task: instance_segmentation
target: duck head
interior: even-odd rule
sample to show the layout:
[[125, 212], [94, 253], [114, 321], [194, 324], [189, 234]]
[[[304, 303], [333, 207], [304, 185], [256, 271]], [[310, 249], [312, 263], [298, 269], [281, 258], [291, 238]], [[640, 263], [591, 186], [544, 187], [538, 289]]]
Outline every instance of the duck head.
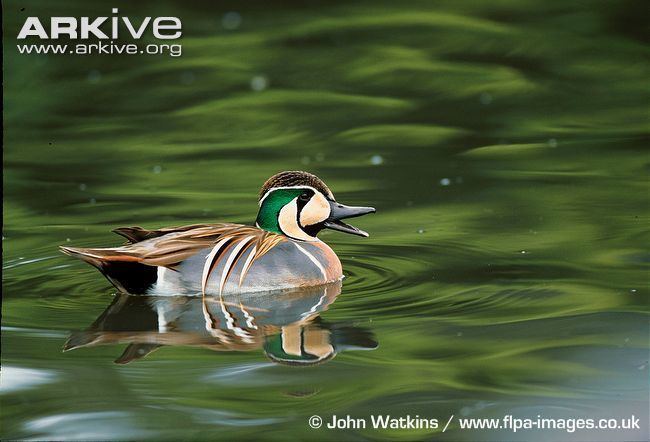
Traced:
[[259, 199], [259, 210], [256, 221], [257, 227], [295, 239], [305, 241], [317, 241], [317, 233], [326, 228], [360, 236], [367, 237], [368, 233], [343, 222], [343, 219], [356, 217], [375, 212], [373, 207], [359, 207], [347, 206], [337, 202], [330, 190], [321, 179], [314, 175], [303, 171], [286, 171], [277, 174], [268, 179], [261, 188]]

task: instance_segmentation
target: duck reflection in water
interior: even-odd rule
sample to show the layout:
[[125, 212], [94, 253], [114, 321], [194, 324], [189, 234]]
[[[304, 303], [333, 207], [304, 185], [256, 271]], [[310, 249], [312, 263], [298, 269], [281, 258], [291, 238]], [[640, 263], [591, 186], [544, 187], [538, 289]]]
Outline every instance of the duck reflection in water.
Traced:
[[298, 366], [311, 366], [331, 360], [338, 353], [345, 350], [371, 350], [378, 346], [370, 330], [338, 323], [327, 323], [319, 317], [341, 292], [341, 281], [327, 285], [275, 292], [216, 296], [142, 296], [119, 294], [87, 330], [72, 333], [64, 347], [64, 351], [93, 346], [124, 343], [129, 344], [115, 363], [124, 364], [144, 357], [163, 346], [195, 346], [217, 351], [252, 351], [262, 348], [266, 356], [276, 363]]

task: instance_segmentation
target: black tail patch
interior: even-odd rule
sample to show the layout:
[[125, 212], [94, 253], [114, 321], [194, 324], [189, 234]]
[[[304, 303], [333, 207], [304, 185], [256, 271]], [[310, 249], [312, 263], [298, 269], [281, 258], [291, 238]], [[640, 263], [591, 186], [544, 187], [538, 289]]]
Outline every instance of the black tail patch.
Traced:
[[119, 290], [125, 293], [134, 294], [143, 294], [157, 279], [157, 267], [147, 265], [131, 260], [121, 260], [119, 255], [111, 255], [110, 249], [88, 249], [65, 247], [61, 247], [62, 252], [66, 254], [80, 259], [94, 266]]

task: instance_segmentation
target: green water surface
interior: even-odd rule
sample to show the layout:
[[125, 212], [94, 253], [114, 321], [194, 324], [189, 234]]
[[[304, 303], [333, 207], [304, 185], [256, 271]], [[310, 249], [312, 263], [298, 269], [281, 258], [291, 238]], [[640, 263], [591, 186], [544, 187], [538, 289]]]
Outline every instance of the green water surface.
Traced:
[[[232, 439], [401, 440], [647, 440], [648, 431], [648, 122], [647, 3], [640, 1], [596, 1], [262, 2], [4, 1], [4, 184], [1, 439], [202, 440]], [[110, 230], [120, 226], [156, 227], [220, 221], [253, 223], [259, 187], [272, 173], [290, 169], [305, 169], [322, 177], [342, 203], [377, 207], [377, 213], [354, 221], [371, 235], [366, 239], [329, 231], [320, 236], [340, 255], [346, 277], [340, 294], [316, 320], [360, 331], [376, 349], [342, 351], [325, 363], [304, 368], [270, 362], [262, 346], [244, 351], [219, 351], [188, 345], [169, 345], [128, 364], [114, 364], [126, 343], [61, 351], [70, 334], [87, 329], [115, 299], [115, 289], [92, 267], [58, 253], [58, 246], [110, 246], [122, 243]], [[177, 15], [183, 20], [182, 56], [18, 55], [15, 38], [26, 16], [109, 16], [111, 6], [130, 17]], [[507, 416], [642, 417], [642, 428], [634, 432], [473, 432], [460, 429], [456, 419], [441, 433], [448, 417], [498, 417]], [[422, 416], [441, 420], [437, 430], [311, 429], [306, 421], [314, 414], [330, 420], [331, 415], [363, 417], [380, 414]], [[127, 327], [141, 327], [137, 313]]]

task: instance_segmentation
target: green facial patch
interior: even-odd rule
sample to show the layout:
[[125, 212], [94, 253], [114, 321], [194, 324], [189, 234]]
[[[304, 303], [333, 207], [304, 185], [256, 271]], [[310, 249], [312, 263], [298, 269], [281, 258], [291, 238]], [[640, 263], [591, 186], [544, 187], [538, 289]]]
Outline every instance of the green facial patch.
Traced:
[[283, 207], [301, 194], [303, 190], [301, 189], [277, 189], [268, 194], [261, 205], [257, 216], [256, 223], [260, 228], [274, 233], [283, 234], [278, 221], [280, 211]]

